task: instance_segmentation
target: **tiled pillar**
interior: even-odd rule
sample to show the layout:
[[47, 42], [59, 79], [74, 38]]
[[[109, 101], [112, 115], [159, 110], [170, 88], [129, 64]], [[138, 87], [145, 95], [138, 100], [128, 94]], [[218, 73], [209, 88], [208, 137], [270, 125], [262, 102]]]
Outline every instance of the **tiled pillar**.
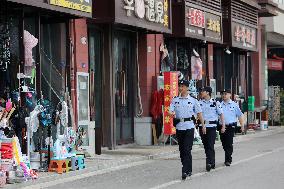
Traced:
[[77, 106], [77, 83], [76, 85], [77, 72], [83, 72], [88, 73], [88, 45], [87, 26], [86, 19], [76, 19], [71, 21], [71, 30], [70, 32], [72, 41], [73, 49], [73, 56], [72, 54], [70, 58], [71, 64], [70, 64], [71, 69], [70, 74], [71, 72], [71, 96], [73, 108], [73, 112], [74, 112], [76, 127], [78, 123]]
[[143, 116], [148, 117], [150, 116], [151, 101], [151, 97], [153, 90], [156, 90], [156, 82], [155, 77], [159, 75], [160, 69], [160, 56], [161, 58], [160, 47], [161, 43], [163, 43], [163, 35], [161, 34], [143, 34], [139, 36], [139, 47], [138, 51], [139, 55], [139, 66], [140, 80], [139, 80], [143, 109]]

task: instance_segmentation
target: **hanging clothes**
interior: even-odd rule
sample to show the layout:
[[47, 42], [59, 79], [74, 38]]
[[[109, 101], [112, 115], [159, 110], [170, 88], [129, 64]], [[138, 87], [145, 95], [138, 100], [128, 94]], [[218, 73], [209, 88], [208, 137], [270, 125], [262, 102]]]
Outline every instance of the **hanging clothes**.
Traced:
[[202, 61], [198, 55], [198, 57], [196, 56], [192, 56], [191, 59], [191, 65], [192, 79], [195, 80], [202, 80]]
[[26, 77], [27, 76], [32, 76], [32, 71], [35, 66], [34, 64], [34, 60], [32, 54], [32, 50], [38, 43], [38, 39], [28, 32], [29, 31], [24, 30], [24, 38], [25, 56], [25, 66], [24, 68]]
[[161, 68], [160, 69], [162, 73], [168, 71], [170, 71], [174, 69], [174, 65], [170, 62], [170, 59], [168, 51], [165, 45], [163, 44], [162, 43], [160, 47], [161, 57], [161, 64], [160, 62], [161, 66], [160, 64]]
[[160, 116], [162, 115], [163, 111], [162, 112], [162, 107], [164, 103], [164, 94], [163, 89], [158, 90], [160, 91], [154, 91], [152, 95], [151, 106], [151, 111], [150, 111], [153, 118], [153, 121], [157, 120], [159, 117]]

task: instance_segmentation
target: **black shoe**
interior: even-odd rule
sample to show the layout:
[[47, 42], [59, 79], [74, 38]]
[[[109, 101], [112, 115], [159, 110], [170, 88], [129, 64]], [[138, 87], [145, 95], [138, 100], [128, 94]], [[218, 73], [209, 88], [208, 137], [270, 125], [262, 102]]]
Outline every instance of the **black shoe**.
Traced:
[[230, 166], [232, 164], [229, 162], [225, 162], [225, 164], [224, 162], [225, 166]]
[[186, 173], [182, 173], [182, 180], [186, 180], [186, 177], [189, 175]]
[[211, 169], [215, 169], [215, 164], [211, 164]]
[[211, 164], [206, 164], [206, 171], [210, 172], [208, 171], [210, 171], [212, 167]]

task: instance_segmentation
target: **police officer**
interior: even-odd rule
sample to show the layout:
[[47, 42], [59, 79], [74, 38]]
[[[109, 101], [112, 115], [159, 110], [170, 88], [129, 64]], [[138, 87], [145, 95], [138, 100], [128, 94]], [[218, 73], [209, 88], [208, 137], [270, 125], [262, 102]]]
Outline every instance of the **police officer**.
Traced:
[[224, 114], [225, 131], [224, 133], [220, 132], [220, 136], [223, 148], [225, 152], [225, 160], [224, 164], [227, 166], [230, 166], [232, 162], [233, 144], [233, 140], [235, 129], [237, 125], [237, 118], [238, 118], [241, 125], [241, 131], [244, 132], [244, 123], [243, 114], [240, 109], [237, 103], [233, 102], [231, 99], [231, 91], [229, 89], [221, 91], [223, 102], [222, 100], [221, 104]]
[[[224, 123], [224, 119], [223, 112], [222, 108], [219, 102], [212, 98], [211, 99], [212, 89], [211, 87], [205, 87], [201, 89], [200, 94], [201, 99], [200, 102], [199, 100], [202, 111], [205, 125], [205, 129], [201, 127], [199, 129], [200, 134], [205, 151], [206, 157], [206, 169], [208, 172], [212, 169], [215, 169], [215, 152], [214, 147], [216, 136], [216, 128], [218, 121], [219, 116], [220, 116], [220, 120]], [[221, 132], [224, 133], [225, 131], [225, 124], [223, 124], [222, 127]], [[206, 132], [203, 131], [206, 129]]]
[[182, 165], [182, 180], [186, 180], [186, 177], [191, 176], [192, 172], [192, 157], [191, 152], [193, 143], [194, 135], [194, 128], [193, 117], [196, 113], [198, 117], [204, 124], [203, 120], [200, 106], [198, 100], [190, 96], [188, 90], [189, 86], [189, 82], [186, 80], [180, 80], [179, 83], [179, 96], [173, 98], [170, 105], [170, 114], [174, 119], [175, 124], [176, 122], [176, 133], [179, 145], [180, 156]]

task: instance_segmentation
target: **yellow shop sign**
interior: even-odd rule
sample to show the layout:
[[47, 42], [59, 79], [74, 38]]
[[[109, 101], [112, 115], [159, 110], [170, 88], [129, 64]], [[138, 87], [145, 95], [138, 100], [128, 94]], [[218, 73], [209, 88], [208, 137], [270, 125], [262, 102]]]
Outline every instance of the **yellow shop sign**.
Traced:
[[92, 0], [50, 0], [50, 4], [53, 5], [59, 6], [63, 7], [80, 11], [90, 13], [92, 12]]

